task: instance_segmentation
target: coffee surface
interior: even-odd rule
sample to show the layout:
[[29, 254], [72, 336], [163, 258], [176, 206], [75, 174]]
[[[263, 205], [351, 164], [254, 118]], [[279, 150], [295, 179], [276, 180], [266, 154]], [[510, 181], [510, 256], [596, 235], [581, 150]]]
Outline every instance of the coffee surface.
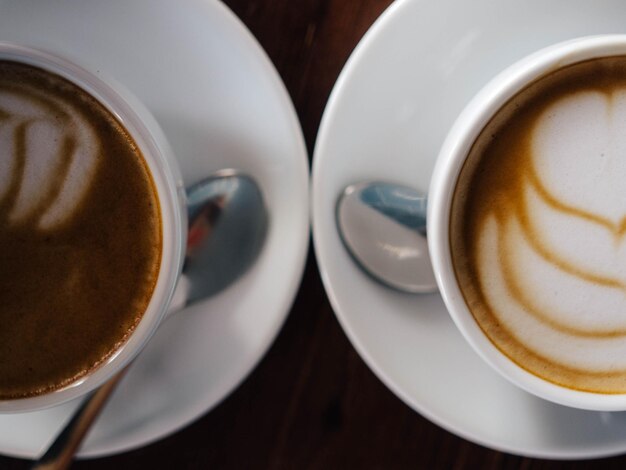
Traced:
[[611, 57], [582, 62], [551, 73], [528, 87], [507, 103], [484, 129], [474, 144], [459, 177], [453, 200], [450, 241], [455, 271], [467, 305], [480, 326], [496, 347], [523, 368], [545, 379], [570, 388], [603, 393], [625, 393], [626, 387], [626, 57]]
[[139, 322], [149, 302], [159, 272], [162, 244], [160, 209], [153, 181], [143, 156], [128, 133], [104, 107], [86, 92], [62, 78], [40, 69], [8, 61], [0, 61], [0, 399], [32, 396], [63, 387], [97, 367], [122, 345]]

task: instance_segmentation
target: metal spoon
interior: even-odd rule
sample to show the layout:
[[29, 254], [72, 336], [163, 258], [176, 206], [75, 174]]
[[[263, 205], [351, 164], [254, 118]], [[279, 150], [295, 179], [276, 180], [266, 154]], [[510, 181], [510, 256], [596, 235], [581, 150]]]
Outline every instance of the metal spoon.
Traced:
[[[256, 260], [261, 250], [267, 232], [268, 216], [259, 187], [251, 178], [232, 170], [222, 170], [187, 189], [189, 230], [182, 280], [187, 290], [185, 298], [176, 305], [177, 311], [196, 302], [211, 296], [224, 289], [242, 275]], [[132, 363], [87, 397], [48, 449], [31, 468], [38, 469], [64, 469], [70, 464], [76, 451], [116, 386], [129, 368]]]
[[437, 287], [430, 260], [426, 237], [426, 218], [427, 196], [411, 188], [383, 182], [364, 182], [348, 186], [339, 197], [336, 210], [336, 220], [341, 238], [346, 248], [360, 267], [371, 276], [380, 282], [401, 292], [418, 293], [427, 293], [436, 291]]

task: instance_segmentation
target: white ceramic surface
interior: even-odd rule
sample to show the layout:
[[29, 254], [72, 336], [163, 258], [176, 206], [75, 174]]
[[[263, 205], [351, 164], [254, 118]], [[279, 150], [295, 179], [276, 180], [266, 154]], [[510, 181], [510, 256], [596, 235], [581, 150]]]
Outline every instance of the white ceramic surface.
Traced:
[[[80, 456], [100, 456], [128, 450], [149, 443], [177, 430], [208, 411], [236, 387], [260, 360], [280, 329], [292, 303], [302, 275], [308, 243], [308, 166], [305, 146], [293, 106], [276, 71], [253, 37], [230, 11], [216, 0], [132, 0], [99, 1], [65, 0], [50, 2], [0, 0], [0, 39], [44, 48], [64, 55], [115, 78], [136, 95], [154, 114], [179, 159], [185, 183], [189, 185], [221, 167], [235, 167], [254, 176], [261, 186], [270, 214], [268, 237], [260, 259], [248, 273], [223, 293], [167, 321], [148, 344], [111, 400], [80, 452]], [[72, 401], [66, 405], [34, 413], [0, 416], [0, 453], [16, 456], [37, 457], [78, 404]]]
[[528, 456], [573, 459], [611, 455], [626, 452], [626, 414], [577, 410], [547, 402], [518, 389], [489, 368], [470, 348], [452, 322], [438, 294], [418, 296], [398, 293], [378, 285], [356, 267], [342, 246], [334, 221], [336, 198], [347, 184], [373, 179], [394, 181], [426, 191], [438, 151], [450, 126], [471, 97], [498, 72], [528, 54], [550, 44], [585, 35], [626, 32], [626, 5], [619, 1], [552, 0], [504, 1], [487, 0], [461, 1], [396, 0], [369, 31], [354, 52], [336, 84], [323, 117], [314, 156], [312, 201], [314, 244], [325, 287], [340, 322], [356, 349], [380, 379], [409, 406], [439, 425], [467, 439], [492, 448]]

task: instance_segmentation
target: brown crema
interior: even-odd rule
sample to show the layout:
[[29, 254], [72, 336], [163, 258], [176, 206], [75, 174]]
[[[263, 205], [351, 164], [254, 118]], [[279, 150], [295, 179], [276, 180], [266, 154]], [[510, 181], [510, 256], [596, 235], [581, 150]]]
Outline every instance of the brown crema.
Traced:
[[[18, 101], [45, 111], [43, 117], [67, 132], [62, 133], [61, 140], [44, 144], [53, 150], [54, 164], [48, 164], [45, 175], [45, 193], [26, 217], [15, 219], [13, 215], [19, 195], [23, 189], [26, 171], [33, 146], [29, 143], [36, 118], [23, 119], [16, 124], [15, 110], [0, 106], [0, 127], [13, 125], [10, 140], [0, 141], [0, 168], [11, 168], [6, 189], [0, 195], [0, 400], [39, 395], [66, 386], [96, 368], [124, 344], [141, 319], [151, 297], [157, 278], [161, 259], [162, 239], [160, 208], [153, 180], [144, 158], [131, 137], [110, 112], [90, 95], [65, 79], [41, 69], [7, 61], [0, 61], [0, 93], [16, 95]], [[71, 214], [52, 227], [41, 228], [41, 219], [68, 184], [69, 169], [79, 155], [77, 133], [66, 109], [70, 109], [92, 130], [95, 165], [80, 199], [72, 202]]]
[[596, 370], [585, 367], [575, 367], [540, 352], [521, 339], [522, 335], [507, 323], [489, 300], [491, 284], [481, 281], [481, 269], [479, 265], [479, 246], [488, 220], [497, 221], [498, 243], [494, 246], [502, 280], [513, 303], [535, 320], [564, 336], [594, 340], [626, 339], [626, 330], [580, 329], [576, 325], [555, 321], [552, 312], [538, 309], [531, 293], [521, 287], [503, 234], [512, 223], [520, 227], [526, 243], [547, 265], [592, 285], [624, 289], [620, 282], [584, 269], [550, 249], [543, 236], [532, 222], [533, 215], [526, 196], [530, 189], [544, 205], [552, 211], [605, 227], [619, 239], [626, 231], [626, 221], [617, 224], [599, 215], [585, 211], [556, 197], [542, 182], [532, 161], [532, 137], [539, 119], [550, 106], [562, 99], [583, 91], [600, 92], [608, 96], [618, 89], [626, 89], [626, 57], [619, 56], [585, 61], [551, 72], [525, 88], [505, 104], [485, 127], [474, 143], [458, 178], [453, 199], [450, 222], [450, 244], [455, 273], [467, 306], [490, 341], [503, 353], [524, 369], [551, 382], [573, 389], [603, 393], [626, 393], [626, 369]]

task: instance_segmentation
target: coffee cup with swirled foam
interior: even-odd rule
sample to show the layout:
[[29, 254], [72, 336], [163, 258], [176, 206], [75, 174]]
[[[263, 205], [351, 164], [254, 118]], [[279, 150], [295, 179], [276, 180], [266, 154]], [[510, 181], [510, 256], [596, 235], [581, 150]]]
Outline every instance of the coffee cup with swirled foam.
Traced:
[[185, 225], [181, 178], [175, 161], [160, 128], [146, 109], [118, 84], [54, 54], [0, 42], [0, 412], [28, 411], [61, 403], [92, 390], [128, 363], [147, 341], [165, 313], [181, 268]]
[[429, 196], [429, 244], [443, 299], [461, 332], [484, 359], [507, 378], [524, 389], [549, 400], [579, 408], [605, 410], [626, 410], [626, 36], [597, 36], [573, 40], [539, 51], [506, 70], [483, 89], [467, 107], [450, 131], [437, 162]]

